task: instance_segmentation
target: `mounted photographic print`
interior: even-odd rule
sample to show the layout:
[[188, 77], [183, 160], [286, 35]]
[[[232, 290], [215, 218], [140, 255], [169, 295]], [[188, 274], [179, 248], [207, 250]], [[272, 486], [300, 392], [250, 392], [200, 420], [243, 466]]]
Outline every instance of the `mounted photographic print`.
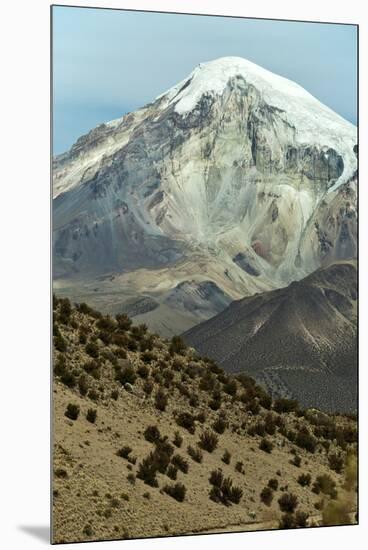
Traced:
[[53, 209], [52, 218], [53, 244], [52, 542], [60, 543], [357, 524], [357, 185], [358, 153], [357, 130], [357, 29], [356, 25], [56, 6], [52, 8]]

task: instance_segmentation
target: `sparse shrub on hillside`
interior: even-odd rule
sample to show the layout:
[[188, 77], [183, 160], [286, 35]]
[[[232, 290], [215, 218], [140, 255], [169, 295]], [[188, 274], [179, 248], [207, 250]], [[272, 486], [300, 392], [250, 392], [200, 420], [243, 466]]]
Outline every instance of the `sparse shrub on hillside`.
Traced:
[[216, 448], [218, 443], [218, 439], [217, 435], [213, 432], [207, 430], [203, 432], [202, 432], [200, 436], [200, 440], [199, 443], [200, 447], [210, 453], [212, 453]]
[[114, 354], [116, 357], [117, 358], [126, 359], [127, 357], [127, 353], [125, 349], [121, 348], [118, 348], [114, 350]]
[[165, 411], [168, 403], [168, 397], [166, 393], [160, 388], [157, 392], [155, 396], [155, 405], [157, 409], [161, 411]]
[[65, 352], [67, 350], [67, 346], [66, 341], [60, 333], [55, 336], [54, 336], [53, 340], [55, 349], [61, 352]]
[[97, 335], [98, 339], [100, 339], [107, 347], [111, 342], [112, 340], [112, 336], [110, 332], [106, 331], [99, 331], [99, 333]]
[[133, 338], [129, 338], [127, 345], [127, 347], [130, 351], [134, 352], [138, 350], [138, 345], [135, 339]]
[[87, 341], [87, 337], [86, 334], [85, 334], [81, 332], [79, 335], [79, 343], [84, 345], [84, 343], [85, 345]]
[[273, 449], [273, 444], [269, 439], [265, 438], [263, 438], [260, 443], [259, 446], [260, 449], [267, 453], [271, 453]]
[[153, 458], [155, 462], [157, 469], [160, 473], [165, 473], [168, 466], [170, 462], [172, 455], [174, 452], [174, 447], [166, 440], [160, 440], [155, 443], [157, 444], [153, 453]]
[[187, 451], [189, 455], [194, 461], [198, 463], [202, 463], [203, 458], [203, 454], [201, 450], [198, 447], [194, 447], [190, 445], [187, 447]]
[[212, 410], [216, 411], [220, 409], [221, 407], [221, 398], [215, 398], [213, 397], [209, 402], [209, 406]]
[[223, 434], [228, 425], [225, 419], [220, 417], [218, 417], [214, 422], [212, 425], [212, 427], [217, 433], [222, 434]]
[[284, 493], [278, 500], [279, 507], [282, 512], [286, 512], [293, 513], [297, 507], [298, 505], [298, 499], [296, 495], [291, 493]]
[[129, 446], [124, 446], [118, 450], [116, 454], [120, 457], [126, 459], [127, 459], [132, 451], [132, 448]]
[[279, 398], [274, 401], [273, 408], [276, 412], [281, 413], [288, 413], [296, 411], [298, 408], [298, 402], [295, 400], [288, 399], [284, 398]]
[[206, 421], [207, 417], [204, 411], [200, 411], [195, 417], [196, 420], [202, 424], [204, 424]]
[[311, 482], [311, 476], [308, 472], [307, 474], [302, 474], [297, 478], [297, 482], [303, 487], [309, 486]]
[[216, 383], [216, 379], [214, 375], [210, 372], [209, 371], [205, 371], [204, 376], [201, 377], [199, 385], [200, 390], [208, 392], [210, 392], [214, 390]]
[[301, 457], [299, 455], [295, 454], [293, 458], [293, 459], [290, 460], [290, 464], [291, 464], [297, 467], [300, 467], [301, 463]]
[[226, 449], [224, 452], [224, 453], [221, 460], [226, 464], [229, 465], [231, 460], [231, 453]]
[[272, 404], [272, 399], [270, 395], [265, 392], [261, 392], [261, 393], [259, 396], [259, 403], [261, 407], [268, 410], [271, 408]]
[[184, 354], [187, 347], [185, 343], [181, 337], [179, 336], [173, 336], [169, 347], [169, 351], [171, 355], [178, 354]]
[[111, 398], [116, 401], [118, 399], [119, 395], [119, 391], [116, 389], [111, 392]]
[[266, 429], [265, 424], [263, 421], [259, 421], [249, 427], [248, 430], [248, 434], [252, 436], [258, 435], [259, 436], [264, 437], [266, 433]]
[[318, 494], [321, 492], [326, 495], [329, 495], [332, 499], [336, 499], [337, 493], [336, 484], [332, 477], [327, 474], [323, 474], [319, 476], [318, 475], [312, 487], [312, 491], [316, 494]]
[[295, 517], [292, 513], [286, 513], [281, 516], [279, 523], [279, 529], [292, 529], [296, 528], [296, 524]]
[[265, 430], [268, 435], [274, 435], [276, 431], [276, 427], [275, 416], [277, 416], [270, 412], [266, 414], [264, 423], [265, 425]]
[[278, 489], [279, 483], [277, 479], [273, 478], [270, 478], [268, 482], [268, 487], [275, 491]]
[[228, 395], [235, 396], [237, 392], [237, 387], [236, 380], [234, 379], [229, 379], [223, 386], [223, 388], [224, 392], [228, 394]]
[[59, 321], [64, 324], [67, 325], [69, 323], [72, 311], [70, 300], [67, 298], [62, 298], [64, 299], [59, 299]]
[[87, 396], [93, 401], [97, 402], [99, 399], [99, 394], [95, 389], [91, 388], [88, 392]]
[[123, 331], [127, 331], [131, 328], [132, 322], [126, 314], [117, 314], [115, 317], [116, 320], [118, 325], [118, 330]]
[[86, 417], [87, 421], [88, 421], [91, 423], [95, 423], [97, 415], [97, 410], [95, 409], [90, 409], [92, 408], [88, 409]]
[[144, 432], [144, 436], [146, 440], [152, 443], [154, 443], [160, 440], [161, 436], [160, 431], [158, 427], [154, 425], [151, 425], [146, 428]]
[[171, 461], [173, 465], [177, 467], [180, 471], [186, 474], [189, 470], [189, 465], [187, 461], [181, 455], [177, 454], [176, 454], [172, 457]]
[[246, 411], [247, 411], [253, 414], [251, 415], [255, 415], [259, 414], [260, 410], [260, 406], [257, 398], [254, 398], [247, 403], [246, 407]]
[[83, 369], [90, 375], [97, 380], [98, 379], [100, 378], [100, 365], [98, 361], [94, 360], [89, 360], [83, 365]]
[[144, 481], [144, 483], [152, 487], [158, 487], [158, 482], [156, 477], [158, 468], [154, 456], [151, 452], [147, 457], [145, 457], [139, 465], [137, 473], [137, 478], [138, 478]]
[[122, 347], [126, 347], [128, 344], [129, 340], [128, 336], [124, 333], [113, 333], [112, 336], [112, 343], [117, 346]]
[[101, 330], [102, 331], [106, 331], [111, 333], [116, 327], [116, 323], [115, 322], [110, 316], [106, 315], [97, 320], [96, 323], [97, 328]]
[[55, 476], [61, 479], [67, 479], [68, 477], [68, 472], [63, 468], [57, 468], [54, 472]]
[[178, 425], [186, 429], [189, 433], [194, 434], [195, 432], [195, 418], [191, 413], [184, 411], [178, 414], [176, 418], [176, 421]]
[[68, 419], [76, 420], [78, 417], [80, 412], [80, 408], [79, 405], [70, 403], [67, 406], [65, 413], [64, 413], [66, 417], [70, 418]]
[[129, 365], [128, 365], [124, 367], [118, 372], [116, 377], [119, 382], [123, 385], [127, 383], [132, 384], [132, 386], [135, 382], [137, 378], [137, 376], [133, 366]]
[[94, 342], [88, 342], [85, 347], [85, 350], [87, 354], [93, 358], [98, 358], [99, 354], [99, 349], [96, 343]]
[[341, 453], [336, 452], [332, 452], [328, 457], [329, 468], [339, 474], [340, 473], [341, 473], [344, 467], [344, 459]]
[[135, 475], [131, 472], [127, 475], [127, 479], [128, 481], [131, 485], [135, 485], [136, 479]]
[[235, 470], [240, 473], [243, 474], [245, 473], [244, 469], [244, 465], [242, 461], [238, 461], [235, 466]]
[[60, 377], [61, 382], [65, 385], [70, 388], [74, 388], [75, 387], [77, 382], [74, 373], [73, 373], [69, 371], [65, 371]]
[[144, 382], [143, 387], [143, 391], [147, 394], [145, 395], [149, 395], [152, 393], [154, 386], [154, 384], [152, 380], [150, 379], [148, 379]]
[[148, 375], [149, 377], [150, 372], [149, 368], [145, 365], [140, 365], [137, 370], [138, 375], [143, 379], [147, 379]]
[[163, 487], [163, 491], [179, 502], [183, 502], [185, 498], [186, 491], [186, 487], [181, 483], [177, 483], [173, 485], [166, 485]]
[[54, 368], [53, 368], [55, 376], [60, 376], [66, 372], [66, 360], [64, 356], [62, 355], [58, 355], [54, 362]]
[[297, 510], [299, 511], [296, 511], [295, 516], [296, 527], [299, 528], [304, 528], [308, 526], [307, 524], [309, 516], [309, 514], [305, 512], [301, 511]]
[[150, 351], [144, 351], [141, 355], [140, 357], [143, 362], [147, 364], [149, 364], [156, 359], [156, 356], [154, 352]]
[[260, 499], [265, 505], [270, 506], [272, 502], [273, 498], [273, 490], [268, 486], [263, 488], [260, 494]]
[[229, 477], [225, 479], [221, 470], [213, 470], [210, 475], [209, 481], [212, 486], [209, 496], [212, 501], [223, 504], [227, 506], [231, 505], [233, 503], [238, 504], [242, 498], [243, 492], [241, 488], [233, 485], [233, 481]]
[[178, 469], [177, 467], [171, 464], [170, 464], [167, 469], [166, 475], [170, 478], [170, 479], [175, 480], [177, 479], [177, 475]]
[[190, 393], [189, 389], [187, 385], [182, 383], [182, 382], [179, 381], [175, 383], [176, 387], [182, 396], [189, 398], [190, 397]]
[[175, 446], [179, 448], [181, 447], [183, 442], [183, 438], [179, 432], [180, 431], [176, 431], [174, 435], [174, 437], [173, 442]]
[[311, 434], [307, 427], [303, 426], [299, 430], [296, 435], [295, 444], [311, 453], [314, 453], [318, 442], [316, 438]]
[[193, 393], [190, 397], [189, 400], [189, 405], [194, 408], [198, 407], [200, 402], [198, 395]]

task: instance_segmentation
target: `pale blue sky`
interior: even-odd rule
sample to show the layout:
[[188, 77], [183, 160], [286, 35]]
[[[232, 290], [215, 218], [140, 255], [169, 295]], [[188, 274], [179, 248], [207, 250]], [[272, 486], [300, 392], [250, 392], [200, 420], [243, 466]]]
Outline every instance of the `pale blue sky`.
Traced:
[[244, 57], [272, 71], [297, 82], [324, 103], [352, 122], [356, 123], [357, 63], [356, 26], [201, 16], [119, 11], [115, 10], [77, 8], [56, 6], [53, 10], [54, 123], [54, 154], [68, 150], [79, 136], [100, 123], [116, 118], [145, 104], [189, 74], [198, 63], [224, 56], [239, 56]]

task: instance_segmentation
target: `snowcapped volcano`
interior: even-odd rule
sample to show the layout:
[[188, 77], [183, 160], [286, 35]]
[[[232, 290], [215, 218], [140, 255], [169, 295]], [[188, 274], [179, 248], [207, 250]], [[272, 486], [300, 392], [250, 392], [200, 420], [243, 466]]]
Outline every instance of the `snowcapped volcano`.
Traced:
[[54, 260], [55, 284], [60, 292], [74, 292], [76, 299], [84, 299], [110, 311], [131, 309], [137, 317], [163, 333], [178, 332], [219, 312], [233, 299], [286, 285], [307, 275], [322, 265], [335, 260], [354, 257], [356, 253], [356, 128], [321, 103], [298, 85], [241, 58], [227, 57], [199, 65], [188, 77], [141, 109], [109, 123], [101, 125], [79, 139], [69, 152], [54, 159]]

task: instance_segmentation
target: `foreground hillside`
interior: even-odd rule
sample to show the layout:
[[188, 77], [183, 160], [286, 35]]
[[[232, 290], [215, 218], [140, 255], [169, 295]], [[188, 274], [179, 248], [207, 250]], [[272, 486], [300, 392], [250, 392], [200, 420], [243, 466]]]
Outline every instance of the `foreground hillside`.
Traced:
[[356, 411], [357, 405], [357, 270], [355, 261], [342, 261], [317, 270], [311, 275], [284, 288], [235, 301], [225, 311], [193, 328], [184, 335], [186, 341], [201, 353], [209, 356], [228, 372], [238, 372], [245, 371], [253, 376], [273, 394], [296, 398], [303, 406], [315, 406], [328, 411]]
[[54, 298], [54, 367], [53, 405], [54, 448], [53, 459], [53, 541], [57, 543], [74, 541], [159, 536], [188, 533], [232, 531], [356, 523], [356, 423], [353, 417], [328, 415], [314, 409], [301, 411], [295, 402], [283, 399], [274, 401], [246, 375], [234, 377], [223, 372], [212, 360], [199, 357], [178, 338], [167, 341], [147, 332], [146, 326], [133, 326], [124, 314], [113, 318], [101, 315], [84, 304], [72, 308], [68, 300]]

